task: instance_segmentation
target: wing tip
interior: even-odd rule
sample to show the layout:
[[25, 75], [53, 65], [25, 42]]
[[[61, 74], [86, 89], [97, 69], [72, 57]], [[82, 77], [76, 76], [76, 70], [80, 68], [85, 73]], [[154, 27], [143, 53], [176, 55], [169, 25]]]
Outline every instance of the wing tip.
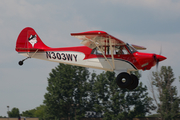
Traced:
[[135, 49], [140, 50], [146, 50], [146, 48], [142, 46], [131, 44]]

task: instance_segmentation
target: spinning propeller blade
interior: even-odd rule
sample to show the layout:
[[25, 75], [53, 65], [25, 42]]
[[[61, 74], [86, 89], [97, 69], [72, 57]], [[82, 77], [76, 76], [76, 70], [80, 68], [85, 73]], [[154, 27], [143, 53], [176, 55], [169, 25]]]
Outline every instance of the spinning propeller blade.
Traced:
[[165, 57], [160, 55], [154, 54], [153, 56], [154, 60], [156, 63], [156, 68], [158, 69], [159, 62], [165, 60], [167, 58]]

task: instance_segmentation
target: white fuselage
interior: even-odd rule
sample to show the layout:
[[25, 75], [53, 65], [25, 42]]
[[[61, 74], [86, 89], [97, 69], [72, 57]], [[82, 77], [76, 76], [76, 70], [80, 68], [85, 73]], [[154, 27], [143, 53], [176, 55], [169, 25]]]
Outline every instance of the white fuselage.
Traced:
[[19, 53], [22, 55], [28, 57], [40, 59], [49, 61], [56, 62], [73, 65], [85, 67], [100, 69], [108, 71], [115, 71], [113, 70], [120, 71], [133, 71], [137, 70], [135, 66], [131, 63], [128, 61], [127, 61], [120, 59], [114, 59], [114, 63], [115, 67], [116, 68], [112, 69], [113, 64], [112, 63], [112, 59], [108, 59], [108, 61], [104, 58], [91, 58], [87, 59], [85, 58], [85, 54], [81, 52], [67, 51], [48, 51], [44, 52], [37, 52], [35, 55], [34, 52], [30, 53]]

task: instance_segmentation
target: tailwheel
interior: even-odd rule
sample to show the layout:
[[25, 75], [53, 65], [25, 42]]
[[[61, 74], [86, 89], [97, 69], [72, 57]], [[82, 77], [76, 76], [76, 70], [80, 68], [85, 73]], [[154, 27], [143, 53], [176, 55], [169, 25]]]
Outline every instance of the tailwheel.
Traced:
[[23, 61], [19, 61], [19, 63], [18, 63], [20, 66], [23, 65]]
[[18, 62], [19, 65], [22, 66], [24, 61], [32, 57], [37, 53], [39, 49], [38, 48], [35, 52], [34, 54], [33, 52], [33, 55], [26, 58]]
[[137, 78], [138, 77], [133, 74], [131, 74], [132, 81], [131, 84], [126, 88], [130, 90], [131, 90], [135, 89], [138, 85], [139, 83], [139, 79]]
[[19, 65], [22, 66], [24, 61], [32, 57], [28, 57], [18, 62]]
[[130, 85], [132, 80], [131, 81], [131, 77], [128, 73], [124, 72], [122, 73], [121, 73], [117, 76], [116, 80], [117, 84], [120, 88], [126, 88]]

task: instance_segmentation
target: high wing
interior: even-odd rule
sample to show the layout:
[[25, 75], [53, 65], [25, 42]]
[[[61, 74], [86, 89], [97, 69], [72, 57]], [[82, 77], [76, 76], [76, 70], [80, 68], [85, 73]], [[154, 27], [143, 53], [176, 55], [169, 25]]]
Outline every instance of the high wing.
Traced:
[[[103, 31], [86, 31], [88, 32], [75, 33], [71, 33], [71, 36], [73, 36], [83, 41], [80, 43], [82, 44], [92, 49], [93, 49], [98, 46], [106, 46], [110, 45], [109, 41], [111, 40], [111, 44], [112, 46], [116, 45], [117, 46], [123, 45], [126, 43], [121, 40], [114, 37]], [[138, 50], [146, 50], [146, 48], [145, 47], [132, 44], [133, 47]]]
[[71, 33], [71, 36], [73, 36], [83, 41], [80, 43], [82, 44], [92, 49], [93, 49], [98, 46], [109, 46], [111, 44], [112, 46], [117, 45], [117, 46], [126, 44], [123, 41], [116, 38], [103, 31], [86, 31], [88, 32], [75, 33]]

